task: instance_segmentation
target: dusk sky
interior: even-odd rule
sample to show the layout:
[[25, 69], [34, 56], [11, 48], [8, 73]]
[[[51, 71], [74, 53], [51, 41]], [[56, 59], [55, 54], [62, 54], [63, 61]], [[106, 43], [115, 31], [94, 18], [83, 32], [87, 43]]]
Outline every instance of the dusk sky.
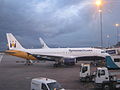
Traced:
[[[97, 8], [95, 5], [95, 0], [0, 0], [0, 49], [7, 47], [6, 33], [13, 33], [20, 43], [26, 48], [37, 48], [41, 47], [38, 37], [42, 37], [47, 44], [51, 47], [87, 47], [100, 46], [100, 30], [99, 17], [99, 13]], [[116, 29], [115, 25], [116, 23], [120, 23], [120, 0], [102, 0], [105, 2], [103, 6], [103, 36], [104, 46], [108, 46], [108, 41], [110, 45], [112, 45], [116, 44]], [[110, 35], [109, 39], [108, 40], [107, 35]], [[120, 27], [117, 28], [120, 30]]]

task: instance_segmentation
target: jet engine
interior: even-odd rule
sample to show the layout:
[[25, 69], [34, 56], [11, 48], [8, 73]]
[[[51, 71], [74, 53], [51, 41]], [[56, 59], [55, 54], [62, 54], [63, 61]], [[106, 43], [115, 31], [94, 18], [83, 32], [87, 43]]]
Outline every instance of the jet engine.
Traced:
[[74, 58], [64, 58], [64, 65], [75, 65], [76, 61], [76, 59]]

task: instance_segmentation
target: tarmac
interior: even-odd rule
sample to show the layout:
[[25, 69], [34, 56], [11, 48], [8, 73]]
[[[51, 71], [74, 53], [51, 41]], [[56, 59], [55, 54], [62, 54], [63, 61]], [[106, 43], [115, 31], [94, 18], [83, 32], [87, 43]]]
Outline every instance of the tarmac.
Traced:
[[[26, 61], [23, 59], [11, 56], [5, 55], [4, 54], [0, 63], [0, 90], [30, 90], [31, 80], [34, 78], [40, 77], [44, 77], [57, 80], [62, 86], [64, 88], [68, 90], [90, 90], [94, 88], [92, 83], [81, 83], [79, 79], [80, 63], [79, 61], [75, 66], [66, 66], [56, 67], [58, 68], [53, 67], [54, 62], [42, 62], [36, 63], [30, 66], [27, 66], [23, 63], [16, 63], [16, 61]], [[1, 58], [1, 54], [0, 56]]]
[[[86, 83], [80, 82], [79, 72], [80, 70], [80, 66], [82, 62], [78, 62], [76, 65], [72, 66], [66, 66], [56, 67], [58, 68], [53, 67], [54, 62], [44, 62], [34, 63], [33, 65], [29, 66], [24, 64], [25, 60], [23, 59], [12, 56], [1, 54], [0, 55], [0, 90], [30, 90], [31, 84], [31, 80], [34, 78], [43, 77], [57, 80], [62, 86], [65, 90], [94, 90], [94, 83]], [[120, 70], [111, 70], [110, 72], [117, 74], [118, 74], [118, 78], [120, 78]], [[94, 66], [92, 69], [96, 69]], [[86, 63], [90, 63], [88, 62], [83, 62]]]

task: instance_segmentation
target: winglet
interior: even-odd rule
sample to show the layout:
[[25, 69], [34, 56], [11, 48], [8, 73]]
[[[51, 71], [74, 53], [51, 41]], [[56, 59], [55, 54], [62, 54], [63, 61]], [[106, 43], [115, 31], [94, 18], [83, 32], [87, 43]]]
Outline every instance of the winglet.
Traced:
[[42, 38], [39, 38], [41, 44], [43, 49], [48, 48], [49, 48], [43, 40]]

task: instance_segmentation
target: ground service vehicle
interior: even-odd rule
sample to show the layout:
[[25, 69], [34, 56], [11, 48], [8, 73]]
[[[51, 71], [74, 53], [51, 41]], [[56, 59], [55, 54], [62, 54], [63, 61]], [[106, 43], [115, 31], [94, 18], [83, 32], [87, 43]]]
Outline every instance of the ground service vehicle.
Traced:
[[97, 88], [101, 88], [106, 89], [106, 88], [113, 89], [120, 88], [120, 79], [117, 79], [115, 75], [110, 75], [110, 74], [107, 68], [105, 67], [98, 67], [97, 70], [95, 78], [95, 82], [94, 80], [95, 84], [96, 89]]
[[59, 83], [55, 80], [41, 77], [40, 78], [36, 78], [32, 79], [31, 84], [31, 90], [66, 90], [64, 89], [63, 89]]
[[111, 89], [113, 89], [120, 88], [120, 79], [117, 79], [115, 75], [110, 75], [110, 74], [107, 68], [105, 67], [97, 67], [96, 72], [97, 73], [93, 75], [91, 74], [90, 73], [90, 64], [86, 64], [84, 65], [84, 64], [80, 66], [82, 66], [80, 72], [80, 80], [83, 81], [83, 80], [86, 81], [94, 81], [94, 84], [95, 88], [99, 88], [106, 89], [106, 88], [110, 90]]
[[90, 71], [91, 71], [90, 68], [90, 64], [81, 64], [80, 75], [80, 81], [86, 82], [84, 81], [90, 82], [88, 81], [93, 81], [94, 74], [93, 76]]

